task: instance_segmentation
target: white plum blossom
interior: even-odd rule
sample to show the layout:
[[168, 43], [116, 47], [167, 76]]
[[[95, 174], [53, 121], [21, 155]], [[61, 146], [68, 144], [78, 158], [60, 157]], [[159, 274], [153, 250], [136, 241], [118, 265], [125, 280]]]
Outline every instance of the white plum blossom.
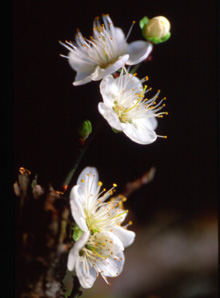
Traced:
[[75, 43], [70, 42], [60, 43], [69, 50], [68, 56], [62, 55], [60, 56], [67, 58], [71, 67], [76, 71], [76, 76], [73, 85], [81, 85], [93, 81], [101, 80], [101, 79], [110, 74], [115, 72], [126, 64], [131, 65], [137, 64], [146, 59], [152, 50], [153, 46], [151, 43], [141, 40], [132, 42], [128, 45], [127, 40], [128, 36], [126, 37], [121, 29], [114, 26], [109, 15], [104, 15], [102, 16], [104, 24], [101, 24], [98, 16], [93, 23], [93, 36], [86, 40], [78, 29], [75, 38]]
[[122, 271], [124, 264], [125, 259], [123, 251], [124, 249], [123, 245], [119, 238], [110, 232], [97, 232], [92, 235], [87, 230], [75, 244], [70, 251], [69, 254], [67, 266], [68, 270], [71, 271], [75, 270], [80, 283], [83, 288], [91, 288], [99, 274], [102, 276], [106, 283], [110, 284], [107, 279], [107, 277], [117, 277]]
[[78, 178], [77, 183], [72, 189], [70, 195], [70, 205], [73, 218], [80, 229], [84, 232], [89, 230], [92, 234], [96, 232], [110, 231], [122, 241], [125, 248], [134, 242], [135, 232], [127, 230], [127, 224], [124, 228], [121, 224], [127, 216], [128, 210], [123, 210], [120, 199], [115, 200], [114, 198], [106, 202], [107, 199], [113, 194], [113, 190], [117, 185], [113, 183], [113, 187], [107, 191], [104, 189], [100, 192], [102, 184], [99, 180], [99, 176], [95, 167], [86, 167], [81, 173]]
[[163, 98], [159, 103], [156, 103], [160, 90], [150, 99], [145, 98], [146, 93], [150, 91], [153, 88], [147, 88], [146, 84], [143, 88], [142, 83], [148, 79], [147, 77], [141, 80], [134, 75], [128, 73], [124, 67], [119, 76], [120, 77], [114, 78], [111, 74], [103, 79], [100, 85], [100, 90], [103, 100], [98, 106], [99, 111], [114, 130], [121, 131], [133, 141], [140, 144], [149, 144], [155, 141], [158, 136], [155, 132], [157, 125], [157, 121], [156, 117], [163, 117], [163, 114], [169, 114], [166, 112], [158, 112], [166, 105], [161, 103], [167, 98]]
[[102, 184], [99, 180], [98, 171], [93, 167], [86, 167], [81, 173], [78, 178], [77, 183], [72, 189], [70, 195], [70, 204], [72, 215], [78, 227], [81, 231], [82, 235], [76, 242], [69, 252], [68, 259], [67, 268], [71, 271], [75, 269], [81, 285], [85, 288], [90, 288], [99, 274], [107, 281], [106, 277], [115, 277], [121, 273], [124, 263], [124, 256], [123, 252], [124, 248], [132, 244], [135, 237], [135, 233], [126, 229], [130, 223], [124, 226], [120, 226], [129, 211], [123, 209], [123, 198], [118, 197], [114, 198], [107, 202], [106, 201], [112, 194], [116, 186], [114, 183], [112, 188], [108, 192], [104, 189], [100, 192]]

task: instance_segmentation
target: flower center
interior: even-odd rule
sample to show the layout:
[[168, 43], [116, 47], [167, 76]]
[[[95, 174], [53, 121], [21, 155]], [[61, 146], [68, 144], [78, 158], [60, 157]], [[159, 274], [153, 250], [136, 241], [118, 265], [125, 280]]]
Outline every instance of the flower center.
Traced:
[[122, 123], [131, 122], [131, 118], [130, 118], [128, 113], [126, 113], [126, 109], [123, 107], [119, 105], [118, 104], [116, 100], [113, 107], [113, 109], [119, 117], [119, 119]]
[[108, 236], [104, 236], [99, 233], [101, 232], [98, 232], [91, 236], [88, 242], [85, 247], [85, 248], [82, 249], [82, 253], [83, 253], [91, 258], [98, 257], [102, 259], [107, 258], [109, 258], [112, 254], [113, 256], [113, 251], [111, 250], [112, 246], [112, 241]]
[[[128, 103], [126, 107], [118, 104], [118, 101], [115, 101], [114, 104], [113, 109], [117, 114], [119, 116], [119, 120], [123, 123], [130, 122], [128, 123], [132, 123], [132, 119], [134, 118], [133, 112], [136, 110], [134, 109], [138, 110], [138, 106], [140, 103], [145, 101], [144, 99], [143, 101], [145, 90], [146, 92], [147, 86], [145, 86], [142, 92], [138, 94], [137, 92], [135, 95], [136, 99], [136, 102], [135, 103], [133, 99], [132, 101], [133, 102], [129, 104]], [[131, 101], [128, 97], [127, 102], [131, 102]]]

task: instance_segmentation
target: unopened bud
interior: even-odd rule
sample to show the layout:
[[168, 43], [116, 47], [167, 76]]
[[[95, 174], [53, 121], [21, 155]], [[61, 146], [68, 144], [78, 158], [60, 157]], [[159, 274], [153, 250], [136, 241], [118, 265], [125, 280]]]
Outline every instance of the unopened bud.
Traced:
[[142, 30], [142, 33], [146, 40], [147, 40], [155, 44], [158, 44], [164, 42], [169, 39], [171, 35], [170, 30], [171, 27], [168, 19], [162, 16], [158, 16], [148, 20], [145, 16], [140, 22], [140, 26]]
[[88, 120], [84, 120], [86, 121], [83, 121], [80, 125], [78, 129], [78, 132], [80, 136], [82, 139], [86, 140], [88, 137], [92, 132], [92, 125], [90, 121]]

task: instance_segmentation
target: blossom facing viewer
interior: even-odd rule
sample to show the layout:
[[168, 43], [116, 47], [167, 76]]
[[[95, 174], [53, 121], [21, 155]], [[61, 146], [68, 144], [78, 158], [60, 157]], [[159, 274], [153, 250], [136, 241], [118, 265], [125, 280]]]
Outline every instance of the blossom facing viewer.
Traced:
[[112, 128], [118, 131], [121, 131], [133, 141], [140, 144], [149, 144], [155, 141], [158, 136], [155, 132], [157, 125], [157, 121], [156, 117], [163, 117], [163, 114], [169, 114], [166, 112], [158, 112], [166, 105], [161, 103], [167, 98], [163, 98], [159, 103], [155, 103], [160, 91], [160, 90], [150, 99], [145, 98], [146, 93], [152, 89], [150, 87], [148, 90], [146, 84], [143, 89], [142, 83], [148, 79], [147, 77], [141, 80], [134, 75], [127, 73], [125, 67], [118, 77], [114, 78], [111, 74], [103, 79], [100, 85], [100, 90], [103, 100], [104, 101], [98, 104], [98, 110], [107, 121]]
[[97, 232], [92, 235], [88, 230], [82, 235], [72, 248], [69, 253], [67, 267], [69, 271], [75, 270], [80, 283], [83, 288], [91, 288], [99, 274], [103, 277], [107, 284], [110, 284], [107, 279], [107, 277], [117, 277], [122, 271], [124, 264], [125, 259], [123, 251], [124, 249], [123, 245], [119, 238], [110, 232]]
[[104, 24], [101, 24], [98, 16], [93, 23], [93, 36], [89, 39], [84, 38], [78, 29], [75, 38], [75, 44], [67, 41], [65, 43], [59, 42], [70, 51], [69, 52], [68, 56], [62, 55], [60, 56], [67, 58], [71, 67], [76, 71], [75, 81], [73, 83], [74, 86], [85, 84], [93, 80], [94, 81], [100, 80], [106, 76], [113, 73], [125, 65], [125, 63], [129, 65], [134, 65], [146, 59], [152, 50], [153, 46], [151, 43], [141, 40], [132, 42], [128, 45], [127, 40], [128, 36], [126, 37], [121, 29], [114, 26], [109, 15], [104, 15], [102, 16]]
[[81, 286], [85, 288], [91, 288], [99, 273], [108, 284], [106, 277], [115, 277], [121, 273], [124, 263], [124, 257], [123, 252], [124, 248], [132, 244], [136, 234], [132, 231], [127, 230], [127, 226], [120, 226], [126, 217], [128, 211], [123, 209], [123, 202], [118, 198], [113, 198], [107, 202], [106, 201], [113, 193], [116, 184], [108, 192], [104, 189], [100, 192], [102, 184], [99, 180], [99, 177], [96, 168], [90, 167], [86, 167], [81, 173], [78, 178], [77, 183], [72, 189], [70, 195], [70, 204], [72, 215], [77, 225], [77, 228], [80, 232], [76, 239], [76, 242], [69, 253], [67, 266], [69, 271], [75, 270], [80, 282]]

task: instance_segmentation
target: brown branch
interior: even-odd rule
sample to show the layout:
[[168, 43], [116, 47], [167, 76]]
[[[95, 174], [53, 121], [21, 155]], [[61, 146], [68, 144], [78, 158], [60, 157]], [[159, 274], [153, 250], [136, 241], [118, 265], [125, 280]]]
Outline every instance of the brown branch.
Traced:
[[131, 182], [128, 182], [125, 186], [123, 192], [122, 190], [122, 195], [126, 197], [130, 196], [134, 191], [136, 191], [144, 185], [152, 181], [154, 178], [156, 172], [156, 168], [154, 167], [152, 167], [149, 171], [145, 172], [141, 177]]

